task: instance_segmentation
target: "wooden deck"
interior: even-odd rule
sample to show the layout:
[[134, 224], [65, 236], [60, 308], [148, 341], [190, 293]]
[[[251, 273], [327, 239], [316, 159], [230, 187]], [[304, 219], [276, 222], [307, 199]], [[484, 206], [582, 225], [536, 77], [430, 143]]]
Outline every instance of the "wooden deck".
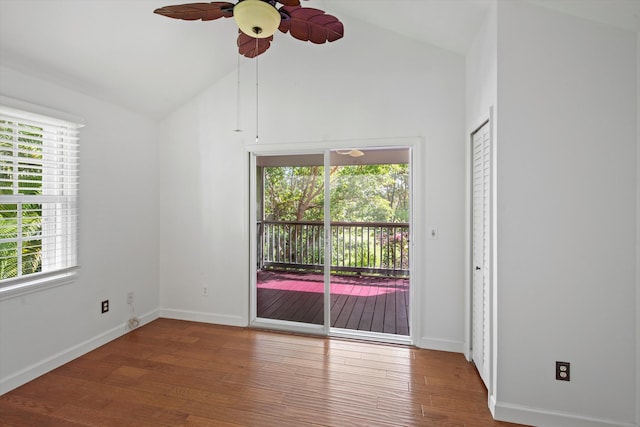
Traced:
[[[409, 280], [405, 278], [396, 278], [360, 276], [335, 276], [331, 277], [331, 326], [337, 328], [385, 333], [409, 336]], [[323, 325], [324, 301], [323, 295], [324, 289], [323, 278], [321, 274], [262, 271], [258, 273], [257, 288], [257, 317]]]

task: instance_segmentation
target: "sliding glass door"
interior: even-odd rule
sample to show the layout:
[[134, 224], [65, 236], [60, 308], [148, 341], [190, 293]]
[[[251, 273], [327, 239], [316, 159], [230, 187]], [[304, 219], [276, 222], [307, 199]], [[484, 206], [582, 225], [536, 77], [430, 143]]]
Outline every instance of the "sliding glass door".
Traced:
[[410, 206], [409, 166], [410, 150], [406, 148], [352, 148], [305, 154], [252, 155], [252, 193], [255, 234], [253, 249], [255, 268], [255, 284], [252, 288], [252, 324], [286, 330], [327, 334], [347, 334], [384, 339], [389, 336], [410, 338], [409, 218]]
[[331, 220], [330, 319], [332, 330], [345, 330], [364, 335], [387, 334], [409, 336], [409, 171], [409, 150], [405, 148], [381, 149], [359, 149], [331, 150], [330, 163], [330, 216]]
[[257, 235], [256, 308], [256, 318], [304, 324], [324, 325], [324, 273], [325, 251], [324, 224], [324, 155], [320, 154], [300, 155], [260, 156], [256, 157], [256, 231]]

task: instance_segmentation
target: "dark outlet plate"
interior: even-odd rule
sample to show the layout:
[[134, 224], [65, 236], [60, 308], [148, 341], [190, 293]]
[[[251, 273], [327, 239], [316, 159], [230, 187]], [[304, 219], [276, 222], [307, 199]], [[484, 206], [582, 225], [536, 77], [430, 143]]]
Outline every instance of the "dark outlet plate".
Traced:
[[570, 363], [568, 362], [564, 362], [556, 361], [556, 380], [563, 381], [570, 381]]
[[109, 311], [109, 300], [103, 300], [101, 304], [101, 309], [103, 314]]

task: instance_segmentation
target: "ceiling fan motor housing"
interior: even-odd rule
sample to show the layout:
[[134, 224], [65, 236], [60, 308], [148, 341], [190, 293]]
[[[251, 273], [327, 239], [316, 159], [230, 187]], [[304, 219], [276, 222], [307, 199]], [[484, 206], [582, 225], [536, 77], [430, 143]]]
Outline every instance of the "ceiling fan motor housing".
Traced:
[[281, 16], [279, 12], [274, 6], [267, 2], [260, 0], [241, 0], [233, 9], [233, 15], [240, 30], [247, 35], [256, 38], [267, 38], [273, 35], [277, 30], [280, 25], [281, 20]]

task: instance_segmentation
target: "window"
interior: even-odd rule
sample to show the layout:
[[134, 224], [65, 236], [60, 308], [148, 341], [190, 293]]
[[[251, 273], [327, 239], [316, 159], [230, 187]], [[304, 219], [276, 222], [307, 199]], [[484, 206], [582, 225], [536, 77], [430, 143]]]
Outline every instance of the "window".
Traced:
[[77, 266], [78, 216], [78, 140], [79, 124], [10, 107], [0, 104], [0, 294], [21, 292], [26, 289], [69, 280]]

